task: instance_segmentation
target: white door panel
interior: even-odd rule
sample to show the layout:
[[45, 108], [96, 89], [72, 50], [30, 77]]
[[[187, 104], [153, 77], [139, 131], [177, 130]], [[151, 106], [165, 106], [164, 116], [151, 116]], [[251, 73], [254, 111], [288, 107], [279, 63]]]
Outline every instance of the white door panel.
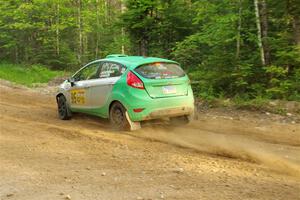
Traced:
[[93, 79], [97, 78], [97, 72], [99, 68], [100, 64], [101, 63], [97, 61], [88, 64], [75, 73], [72, 77], [74, 79], [74, 83], [73, 87], [70, 88], [68, 92], [70, 96], [70, 104], [71, 108], [89, 108], [90, 102], [90, 90], [89, 86], [93, 83]]
[[121, 78], [119, 77], [112, 77], [110, 78], [104, 78], [100, 79], [92, 80], [88, 83], [87, 87], [89, 87], [89, 107], [96, 107], [98, 108], [104, 106], [107, 101], [108, 98], [112, 91], [113, 85]]
[[76, 82], [75, 82], [73, 87], [68, 90], [68, 94], [70, 99], [70, 104], [71, 108], [99, 108], [103, 107], [106, 103], [112, 91], [114, 84], [118, 81], [125, 70], [124, 66], [120, 64], [113, 62], [102, 62], [97, 61], [89, 64], [82, 68], [72, 76]]

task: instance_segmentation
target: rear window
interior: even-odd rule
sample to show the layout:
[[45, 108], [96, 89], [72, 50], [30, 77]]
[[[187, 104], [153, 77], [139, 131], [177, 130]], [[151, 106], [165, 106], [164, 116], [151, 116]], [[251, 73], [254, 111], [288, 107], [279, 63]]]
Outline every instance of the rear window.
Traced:
[[136, 68], [135, 71], [143, 77], [150, 79], [166, 79], [177, 78], [185, 76], [185, 72], [183, 71], [179, 65], [172, 63], [164, 63], [158, 62], [160, 63], [153, 63], [142, 65]]

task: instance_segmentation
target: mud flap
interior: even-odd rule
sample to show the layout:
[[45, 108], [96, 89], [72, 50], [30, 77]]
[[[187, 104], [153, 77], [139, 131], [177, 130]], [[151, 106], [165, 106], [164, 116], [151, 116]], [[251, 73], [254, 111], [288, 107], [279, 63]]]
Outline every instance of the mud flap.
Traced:
[[198, 110], [196, 106], [195, 105], [193, 113], [190, 115], [189, 119], [190, 121], [194, 120], [198, 120], [199, 116], [198, 118]]
[[130, 131], [132, 131], [137, 130], [141, 128], [140, 122], [135, 122], [131, 121], [131, 120], [129, 116], [127, 111], [125, 112], [126, 118], [130, 126]]

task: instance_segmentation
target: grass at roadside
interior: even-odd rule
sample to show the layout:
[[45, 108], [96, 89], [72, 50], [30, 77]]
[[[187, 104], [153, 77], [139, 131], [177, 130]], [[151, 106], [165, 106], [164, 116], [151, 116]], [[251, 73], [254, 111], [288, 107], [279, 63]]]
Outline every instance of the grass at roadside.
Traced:
[[66, 72], [62, 71], [55, 71], [51, 70], [44, 66], [40, 65], [24, 66], [25, 65], [14, 64], [0, 63], [0, 79], [2, 79], [10, 81], [19, 84], [25, 85], [29, 87], [31, 87], [37, 84], [50, 82], [49, 81], [52, 79], [59, 76], [63, 76], [67, 74]]
[[249, 100], [247, 100], [240, 98], [234, 98], [230, 99], [218, 98], [212, 99], [208, 101], [204, 100], [200, 100], [201, 104], [208, 108], [221, 108], [223, 107], [232, 109], [243, 110], [247, 110], [263, 112], [268, 112], [276, 114], [285, 115], [288, 113], [291, 113], [300, 114], [300, 102], [295, 101], [275, 100], [257, 97], [257, 98]]

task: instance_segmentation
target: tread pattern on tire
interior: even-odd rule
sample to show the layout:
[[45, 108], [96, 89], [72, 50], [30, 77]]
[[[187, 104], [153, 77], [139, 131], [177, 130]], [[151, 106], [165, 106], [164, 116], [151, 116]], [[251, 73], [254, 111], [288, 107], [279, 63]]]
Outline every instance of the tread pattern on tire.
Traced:
[[[124, 106], [119, 102], [114, 102], [111, 107], [109, 113], [109, 118], [112, 128], [118, 130], [130, 130], [130, 125], [126, 118], [125, 111], [126, 113], [126, 110]], [[122, 112], [124, 117], [123, 122], [120, 126], [115, 126], [117, 125], [113, 122], [112, 115], [113, 110], [117, 108], [119, 108]]]
[[[66, 99], [64, 95], [60, 95], [59, 97], [58, 95], [57, 102], [58, 106], [58, 110], [59, 118], [63, 120], [67, 120], [71, 119], [71, 112], [68, 107], [66, 101]], [[66, 108], [64, 116], [61, 115], [59, 111], [60, 101], [64, 101], [65, 105], [65, 110]]]

